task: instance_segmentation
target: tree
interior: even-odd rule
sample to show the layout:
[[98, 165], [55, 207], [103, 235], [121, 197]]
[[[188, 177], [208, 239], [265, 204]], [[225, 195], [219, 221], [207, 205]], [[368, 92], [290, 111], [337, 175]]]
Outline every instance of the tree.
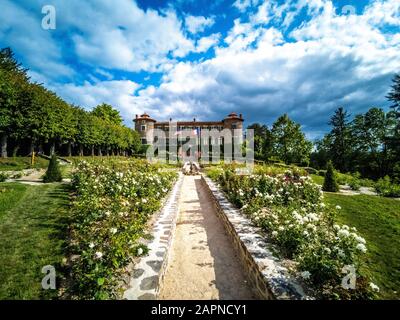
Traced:
[[61, 182], [62, 180], [62, 175], [59, 166], [57, 158], [55, 154], [53, 154], [50, 160], [48, 168], [43, 178], [43, 182], [47, 183], [54, 182]]
[[325, 169], [328, 161], [329, 161], [330, 157], [330, 149], [332, 144], [332, 140], [331, 136], [328, 134], [321, 139], [320, 140], [316, 140], [314, 144], [315, 146], [315, 151], [311, 153], [310, 159], [310, 163], [311, 167], [319, 169]]
[[254, 131], [254, 154], [256, 159], [262, 160], [266, 160], [271, 156], [272, 152], [272, 148], [271, 133], [267, 126], [266, 125], [262, 125], [258, 123], [254, 123], [247, 127], [249, 129], [255, 130]]
[[345, 173], [349, 168], [348, 159], [349, 161], [350, 145], [350, 133], [348, 120], [349, 116], [347, 112], [341, 107], [339, 107], [331, 118], [329, 123], [332, 127], [330, 134], [332, 139], [331, 152], [331, 157], [336, 168]]
[[279, 117], [273, 125], [271, 132], [273, 151], [273, 155], [287, 163], [308, 164], [312, 147], [312, 143], [306, 139], [304, 134], [301, 130], [300, 125], [292, 121], [286, 113], [283, 116]]
[[121, 125], [122, 123], [122, 119], [120, 115], [119, 111], [116, 110], [110, 105], [104, 103], [97, 106], [92, 110], [92, 114], [104, 120], [108, 123], [117, 125]]
[[333, 166], [332, 161], [328, 161], [327, 167], [327, 171], [326, 172], [323, 186], [323, 190], [329, 192], [338, 192], [339, 190], [339, 186], [336, 180], [336, 176], [334, 171], [334, 167]]
[[7, 140], [10, 135], [17, 132], [16, 129], [17, 122], [20, 118], [17, 117], [17, 112], [23, 101], [23, 94], [29, 79], [27, 75], [27, 70], [22, 68], [21, 64], [17, 62], [11, 49], [9, 47], [4, 49], [0, 50], [0, 131], [1, 153], [1, 157], [7, 157]]
[[389, 93], [387, 97], [389, 101], [393, 102], [393, 105], [391, 107], [392, 110], [389, 115], [390, 118], [393, 122], [392, 130], [391, 134], [387, 138], [388, 146], [393, 154], [395, 158], [395, 162], [400, 161], [400, 74], [396, 74], [393, 80], [393, 84]]

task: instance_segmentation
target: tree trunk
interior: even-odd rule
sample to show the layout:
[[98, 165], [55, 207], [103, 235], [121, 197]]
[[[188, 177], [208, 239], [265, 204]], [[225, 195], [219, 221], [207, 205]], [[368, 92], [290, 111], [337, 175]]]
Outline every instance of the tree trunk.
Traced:
[[32, 155], [32, 154], [35, 150], [35, 143], [33, 139], [31, 139], [30, 146], [30, 155]]
[[100, 146], [98, 149], [98, 156], [102, 156], [102, 150]]
[[2, 158], [6, 158], [8, 157], [7, 150], [7, 135], [6, 133], [2, 133], [1, 136], [1, 156]]
[[53, 156], [55, 153], [55, 141], [53, 140], [51, 141], [50, 150], [50, 156]]
[[72, 143], [70, 142], [69, 141], [67, 147], [68, 149], [67, 153], [68, 151], [68, 156], [71, 157], [72, 155]]
[[81, 144], [79, 147], [79, 156], [81, 156], [82, 157], [84, 153], [83, 147]]
[[13, 157], [16, 157], [18, 153], [18, 150], [21, 148], [19, 147], [21, 146], [18, 145], [14, 146], [13, 151]]
[[40, 143], [38, 152], [41, 154], [43, 154], [43, 147], [42, 143]]
[[91, 146], [91, 154], [93, 158], [95, 155], [95, 151], [94, 146]]

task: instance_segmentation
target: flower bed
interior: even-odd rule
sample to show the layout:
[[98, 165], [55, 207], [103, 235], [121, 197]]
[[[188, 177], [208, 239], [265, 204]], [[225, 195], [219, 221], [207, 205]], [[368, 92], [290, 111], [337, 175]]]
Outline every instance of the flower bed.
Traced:
[[[376, 286], [368, 282], [366, 277], [359, 273], [363, 255], [366, 251], [365, 240], [357, 234], [357, 230], [344, 225], [340, 226], [335, 223], [335, 212], [341, 208], [324, 206], [323, 199], [323, 194], [319, 186], [313, 183], [310, 178], [295, 171], [288, 171], [282, 174], [266, 174], [259, 171], [252, 175], [240, 175], [236, 173], [234, 167], [225, 167], [223, 171], [213, 170], [210, 177], [216, 181], [227, 195], [230, 201], [238, 207], [251, 218], [254, 223], [265, 231], [268, 236], [268, 240], [277, 245], [280, 256], [293, 260], [295, 267], [294, 271], [315, 289], [317, 297], [328, 299], [364, 299], [373, 297], [373, 289], [377, 290]], [[347, 289], [342, 286], [343, 278], [353, 269], [356, 274], [355, 289]], [[347, 288], [352, 287], [351, 281], [346, 282]]]
[[147, 252], [147, 248], [138, 241], [146, 235], [146, 224], [153, 213], [160, 209], [162, 200], [172, 187], [177, 176], [176, 172], [166, 172], [155, 166], [143, 161], [97, 163], [90, 163], [83, 161], [78, 164], [77, 169], [73, 176], [73, 185], [75, 192], [75, 197], [72, 210], [74, 222], [71, 229], [71, 253], [74, 257], [72, 267], [73, 293], [80, 298], [91, 299], [106, 299], [119, 297], [118, 284], [122, 272], [134, 256], [139, 256]]

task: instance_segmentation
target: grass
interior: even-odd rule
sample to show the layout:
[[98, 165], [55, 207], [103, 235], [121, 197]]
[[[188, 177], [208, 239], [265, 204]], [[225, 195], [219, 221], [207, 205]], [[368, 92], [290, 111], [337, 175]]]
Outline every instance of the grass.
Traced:
[[342, 209], [337, 217], [338, 222], [356, 227], [359, 233], [366, 239], [368, 250], [366, 254], [366, 262], [362, 269], [381, 290], [379, 295], [381, 299], [400, 299], [400, 225], [400, 201], [381, 197], [364, 195], [350, 196], [325, 193], [325, 202], [335, 205], [340, 205]]
[[38, 157], [36, 157], [34, 166], [30, 165], [31, 161], [31, 157], [12, 157], [10, 158], [0, 158], [0, 171], [20, 171], [25, 169], [34, 168], [40, 169], [41, 168], [47, 168], [49, 161], [45, 159]]
[[0, 300], [9, 299], [51, 299], [57, 297], [57, 290], [42, 290], [41, 281], [44, 276], [41, 272], [42, 266], [51, 265], [56, 268], [58, 288], [62, 273], [62, 263], [68, 220], [68, 209], [69, 203], [68, 186], [60, 184], [50, 184], [34, 186], [16, 183], [0, 183], [0, 243], [0, 259], [1, 263], [0, 274]]
[[315, 183], [319, 185], [323, 185], [324, 181], [324, 177], [320, 176], [321, 175], [312, 174], [310, 175], [314, 183]]

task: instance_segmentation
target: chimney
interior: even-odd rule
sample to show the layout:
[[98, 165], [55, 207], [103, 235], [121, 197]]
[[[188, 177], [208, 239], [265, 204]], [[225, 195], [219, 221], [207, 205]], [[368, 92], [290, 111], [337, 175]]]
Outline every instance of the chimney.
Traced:
[[172, 118], [170, 118], [169, 121], [172, 122]]
[[193, 118], [193, 122], [196, 122], [196, 118]]
[[242, 119], [242, 114], [240, 112], [240, 119]]
[[136, 114], [136, 119], [138, 119], [138, 114]]

